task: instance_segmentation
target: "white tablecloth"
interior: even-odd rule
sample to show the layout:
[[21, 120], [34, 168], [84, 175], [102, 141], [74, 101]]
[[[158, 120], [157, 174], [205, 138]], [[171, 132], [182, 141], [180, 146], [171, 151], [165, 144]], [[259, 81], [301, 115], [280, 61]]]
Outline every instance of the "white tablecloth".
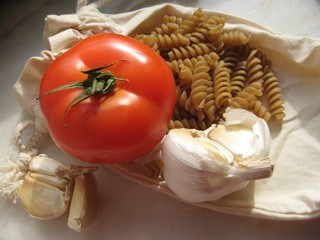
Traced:
[[[101, 204], [98, 216], [93, 225], [80, 235], [68, 229], [66, 225], [67, 215], [54, 220], [42, 221], [29, 217], [23, 210], [19, 204], [15, 205], [4, 199], [0, 198], [0, 223], [2, 227], [0, 231], [0, 240], [13, 239], [138, 239], [320, 239], [320, 219], [301, 221], [275, 221], [243, 217], [219, 213], [196, 207], [186, 204], [131, 182], [106, 169], [100, 169], [97, 174], [99, 185], [99, 195]], [[27, 118], [13, 95], [12, 86], [17, 79], [29, 57], [38, 55], [44, 48], [42, 37], [44, 18], [47, 14], [59, 14], [74, 13], [76, 1], [51, 0], [11, 0], [9, 1], [0, 1], [0, 48], [1, 56], [0, 60], [1, 102], [0, 109], [1, 113], [0, 124], [0, 163], [4, 160], [3, 156], [12, 144], [13, 131], [19, 120]], [[284, 0], [280, 1], [268, 0], [226, 0], [222, 1], [210, 0], [178, 0], [174, 1], [144, 0], [118, 0], [100, 10], [106, 13], [117, 13], [129, 11], [166, 2], [202, 8], [234, 15], [250, 20], [287, 35], [315, 37], [320, 39], [320, 2], [315, 0]], [[59, 151], [52, 146], [52, 151]]]

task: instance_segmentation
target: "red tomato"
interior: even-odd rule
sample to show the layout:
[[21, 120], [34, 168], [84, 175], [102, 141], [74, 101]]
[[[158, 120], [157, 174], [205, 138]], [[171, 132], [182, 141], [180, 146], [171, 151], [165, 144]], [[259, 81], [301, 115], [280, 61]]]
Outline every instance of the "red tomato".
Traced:
[[113, 65], [105, 69], [113, 73], [115, 77], [124, 79], [128, 81], [117, 81], [117, 86], [112, 92], [105, 94], [98, 94], [90, 97], [70, 108], [67, 106], [85, 89], [75, 88], [53, 92], [40, 98], [40, 105], [48, 125], [49, 132], [54, 142], [66, 153], [78, 159], [89, 162], [102, 163], [120, 163], [135, 159], [149, 152], [159, 143], [166, 133], [168, 124], [174, 108], [175, 100], [175, 84], [171, 71], [163, 59], [155, 51], [134, 39], [122, 35], [107, 33], [93, 36], [83, 40], [53, 61], [49, 66], [44, 75], [40, 87], [40, 95], [58, 87], [75, 82], [82, 82], [88, 77], [83, 71], [114, 63]]

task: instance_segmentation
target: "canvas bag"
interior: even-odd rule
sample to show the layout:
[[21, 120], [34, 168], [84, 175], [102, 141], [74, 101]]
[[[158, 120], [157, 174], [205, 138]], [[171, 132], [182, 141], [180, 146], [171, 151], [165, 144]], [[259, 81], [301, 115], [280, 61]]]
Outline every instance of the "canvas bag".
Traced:
[[[226, 18], [225, 30], [231, 30], [236, 29], [249, 33], [251, 37], [250, 43], [266, 54], [273, 64], [274, 69], [280, 80], [285, 102], [286, 116], [280, 128], [279, 125], [270, 126], [272, 141], [270, 156], [275, 166], [275, 171], [271, 178], [251, 182], [245, 189], [233, 193], [223, 198], [213, 202], [193, 203], [194, 205], [221, 212], [254, 217], [274, 219], [308, 219], [320, 216], [320, 123], [320, 93], [320, 39], [285, 36], [277, 32], [243, 19], [234, 16], [218, 13]], [[96, 2], [88, 5], [86, 1], [78, 1], [78, 9], [76, 14], [58, 15], [49, 15], [45, 20], [45, 27], [43, 36], [47, 49], [43, 51], [40, 56], [30, 58], [14, 87], [19, 103], [33, 116], [36, 128], [41, 132], [46, 132], [46, 126], [36, 100], [41, 79], [47, 67], [56, 57], [81, 40], [91, 35], [103, 32], [114, 32], [135, 37], [136, 33], [150, 32], [165, 14], [179, 16], [191, 15], [195, 9], [171, 4], [164, 4], [119, 14], [103, 14], [97, 9], [107, 1]], [[126, 164], [106, 166], [132, 181], [173, 197], [178, 198], [166, 185], [164, 181], [158, 181], [147, 177], [142, 170], [142, 164], [158, 157], [158, 150], [143, 158]], [[211, 10], [204, 10], [209, 14], [216, 13]]]

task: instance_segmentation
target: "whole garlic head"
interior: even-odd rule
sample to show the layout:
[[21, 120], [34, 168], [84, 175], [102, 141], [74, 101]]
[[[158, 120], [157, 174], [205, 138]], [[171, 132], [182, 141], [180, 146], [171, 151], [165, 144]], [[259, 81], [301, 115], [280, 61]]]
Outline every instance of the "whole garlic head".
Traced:
[[271, 141], [269, 129], [267, 124], [263, 119], [259, 118], [252, 113], [241, 109], [228, 109], [224, 115], [225, 122], [221, 124], [212, 126], [204, 131], [183, 128], [170, 130], [163, 142], [162, 156], [164, 165], [163, 170], [164, 178], [169, 188], [179, 197], [187, 201], [193, 202], [214, 201], [232, 192], [245, 188], [250, 180], [265, 178], [272, 176], [273, 166], [268, 156], [270, 148]]

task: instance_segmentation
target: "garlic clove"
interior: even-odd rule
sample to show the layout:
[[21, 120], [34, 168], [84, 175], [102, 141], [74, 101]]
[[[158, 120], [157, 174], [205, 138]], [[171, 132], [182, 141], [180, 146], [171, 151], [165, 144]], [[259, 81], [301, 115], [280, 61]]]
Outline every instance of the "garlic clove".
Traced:
[[45, 175], [45, 174], [34, 172], [29, 172], [29, 176], [33, 178], [46, 183], [53, 186], [58, 188], [59, 189], [63, 191], [68, 187], [70, 186], [70, 181], [62, 178], [60, 178], [56, 176]]
[[195, 134], [187, 134], [188, 131], [180, 129], [174, 129], [169, 132], [164, 141], [162, 155], [164, 163], [163, 171], [164, 179], [171, 190], [180, 198], [192, 202], [200, 202], [218, 198], [223, 195], [228, 193], [225, 187], [229, 181], [227, 177], [228, 174], [229, 164], [226, 158], [218, 151], [214, 148], [210, 148], [210, 154], [208, 154], [206, 143], [202, 144], [203, 140], [198, 137], [194, 138]]
[[23, 207], [31, 216], [43, 219], [52, 219], [62, 215], [67, 211], [69, 206], [70, 196], [68, 191], [63, 191], [56, 187], [52, 185], [32, 177], [29, 173], [22, 179], [24, 180], [20, 180], [19, 185], [17, 192]]
[[96, 180], [93, 173], [89, 172], [90, 173], [84, 173], [77, 176], [76, 177], [74, 189], [71, 203], [70, 208], [68, 222], [68, 227], [78, 232], [80, 232], [92, 223], [97, 213], [97, 204], [98, 202]]
[[29, 170], [35, 172], [53, 176], [56, 176], [56, 174], [59, 168], [63, 167], [64, 165], [58, 161], [55, 160], [43, 154], [42, 154], [32, 158], [29, 164]]
[[244, 158], [249, 158], [253, 157], [259, 159], [267, 156], [269, 152], [271, 143], [271, 139], [268, 126], [266, 122], [262, 119], [257, 117], [252, 113], [248, 111], [241, 109], [228, 109], [224, 115], [225, 119], [224, 123], [219, 125], [212, 130], [207, 130], [207, 136], [212, 140], [219, 143], [227, 148], [234, 155], [240, 155]]
[[164, 179], [169, 187], [176, 195], [185, 200], [193, 202], [212, 201], [216, 200], [230, 193], [245, 188], [249, 180], [271, 177], [273, 166], [268, 156], [270, 145], [270, 133], [266, 122], [245, 110], [235, 109], [228, 109], [224, 116], [226, 121], [218, 125], [214, 125], [206, 130], [202, 131], [191, 129], [173, 129], [169, 131], [163, 142], [162, 156], [164, 164], [163, 171]]

